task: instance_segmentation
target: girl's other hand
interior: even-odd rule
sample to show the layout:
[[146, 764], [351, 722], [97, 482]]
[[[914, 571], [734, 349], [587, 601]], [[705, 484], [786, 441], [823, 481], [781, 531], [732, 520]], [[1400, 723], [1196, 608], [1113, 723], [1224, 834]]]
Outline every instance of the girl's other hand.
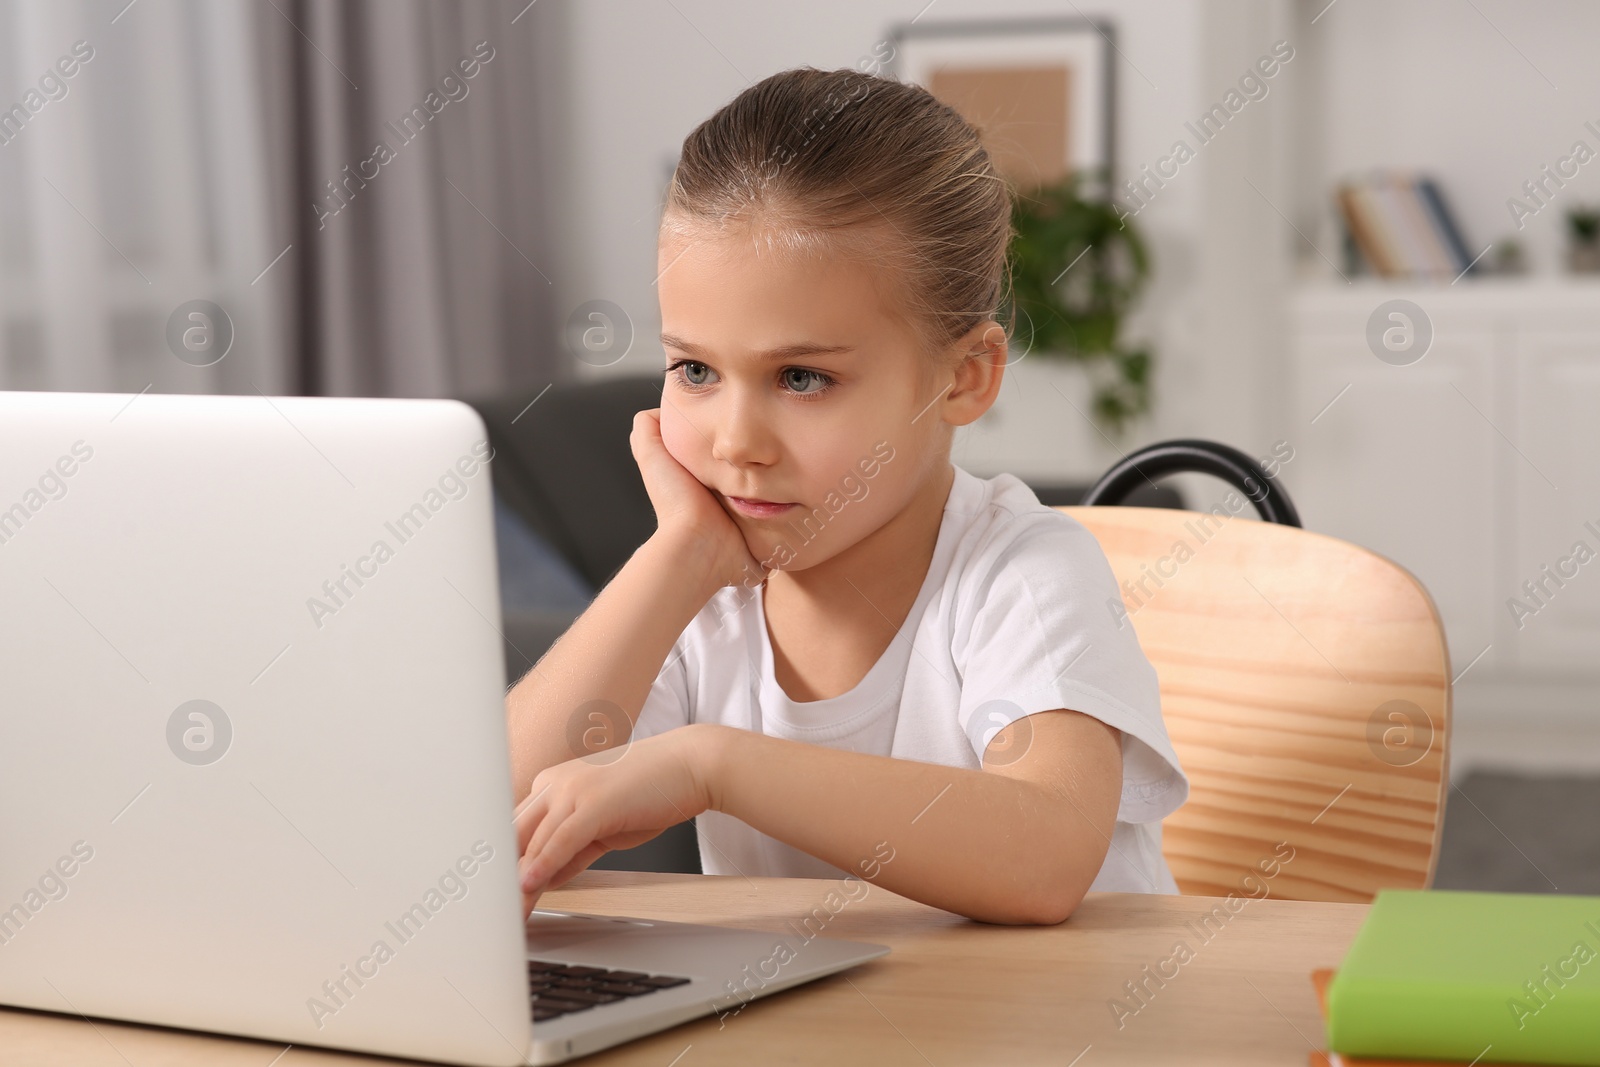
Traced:
[[660, 408], [639, 411], [635, 416], [630, 443], [657, 518], [658, 530], [709, 552], [718, 587], [735, 584], [752, 587], [764, 580], [768, 570], [753, 556], [737, 524], [711, 490], [696, 479], [665, 447], [660, 430]]
[[709, 764], [719, 725], [692, 724], [599, 753], [563, 762], [540, 773], [514, 815], [519, 859], [518, 868], [525, 918], [545, 891], [560, 887], [608, 851], [635, 847], [709, 809], [712, 803]]

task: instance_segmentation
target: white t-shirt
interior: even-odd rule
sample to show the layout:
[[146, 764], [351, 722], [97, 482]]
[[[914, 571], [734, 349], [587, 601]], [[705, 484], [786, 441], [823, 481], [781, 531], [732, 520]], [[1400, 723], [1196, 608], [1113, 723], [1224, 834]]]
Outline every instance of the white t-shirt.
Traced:
[[[901, 630], [868, 674], [849, 692], [818, 701], [792, 702], [776, 682], [761, 589], [730, 585], [716, 592], [679, 637], [647, 696], [632, 736], [640, 739], [693, 722], [713, 722], [823, 746], [978, 770], [988, 741], [1011, 721], [1039, 711], [1064, 708], [1091, 715], [1122, 732], [1123, 787], [1109, 850], [1091, 890], [1177, 894], [1178, 889], [1161, 853], [1161, 820], [1183, 804], [1190, 789], [1162, 722], [1157, 677], [1126, 618], [1119, 623], [1108, 605], [1121, 602], [1116, 579], [1096, 539], [1081, 523], [1042, 504], [1025, 484], [1009, 473], [982, 480], [956, 465], [929, 571]], [[719, 812], [709, 810], [695, 818], [703, 871], [708, 874], [843, 878], [846, 872]]]

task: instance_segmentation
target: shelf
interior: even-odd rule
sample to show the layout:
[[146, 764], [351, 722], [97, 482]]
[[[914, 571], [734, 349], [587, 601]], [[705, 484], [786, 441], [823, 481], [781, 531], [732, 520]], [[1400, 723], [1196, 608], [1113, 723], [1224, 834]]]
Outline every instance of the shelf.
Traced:
[[1512, 315], [1544, 315], [1543, 325], [1554, 328], [1593, 328], [1596, 309], [1600, 309], [1600, 276], [1529, 275], [1513, 277], [1498, 276], [1466, 277], [1455, 283], [1365, 276], [1347, 283], [1321, 280], [1300, 282], [1290, 289], [1289, 313], [1299, 330], [1356, 330], [1378, 306], [1389, 299], [1409, 299], [1431, 316], [1443, 315], [1461, 322], [1476, 321], [1482, 328], [1491, 328], [1487, 320]]
[[1291, 289], [1296, 294], [1345, 293], [1379, 293], [1413, 291], [1435, 294], [1457, 293], [1470, 294], [1470, 298], [1495, 297], [1524, 298], [1530, 295], [1565, 297], [1584, 296], [1592, 299], [1600, 296], [1600, 275], [1529, 275], [1514, 276], [1494, 275], [1466, 275], [1456, 282], [1423, 279], [1387, 278], [1364, 275], [1352, 278], [1349, 283], [1336, 279], [1321, 278], [1297, 282]]

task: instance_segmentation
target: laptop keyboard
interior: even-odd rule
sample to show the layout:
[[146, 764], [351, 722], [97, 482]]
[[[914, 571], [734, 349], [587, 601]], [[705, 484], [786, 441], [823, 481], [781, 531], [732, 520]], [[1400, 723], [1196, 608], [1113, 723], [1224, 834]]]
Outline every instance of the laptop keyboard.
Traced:
[[529, 959], [528, 964], [529, 985], [534, 1022], [538, 1022], [689, 983], [691, 979], [686, 977], [573, 965]]

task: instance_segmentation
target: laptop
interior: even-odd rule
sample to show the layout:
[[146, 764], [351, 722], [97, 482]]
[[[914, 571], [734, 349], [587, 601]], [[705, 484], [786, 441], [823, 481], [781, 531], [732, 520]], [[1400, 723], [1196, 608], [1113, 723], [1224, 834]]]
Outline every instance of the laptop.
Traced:
[[550, 1064], [586, 1054], [886, 955], [887, 947], [822, 938], [541, 909], [525, 922], [517, 876], [488, 445], [482, 419], [461, 401], [0, 391], [0, 1004], [459, 1064]]

